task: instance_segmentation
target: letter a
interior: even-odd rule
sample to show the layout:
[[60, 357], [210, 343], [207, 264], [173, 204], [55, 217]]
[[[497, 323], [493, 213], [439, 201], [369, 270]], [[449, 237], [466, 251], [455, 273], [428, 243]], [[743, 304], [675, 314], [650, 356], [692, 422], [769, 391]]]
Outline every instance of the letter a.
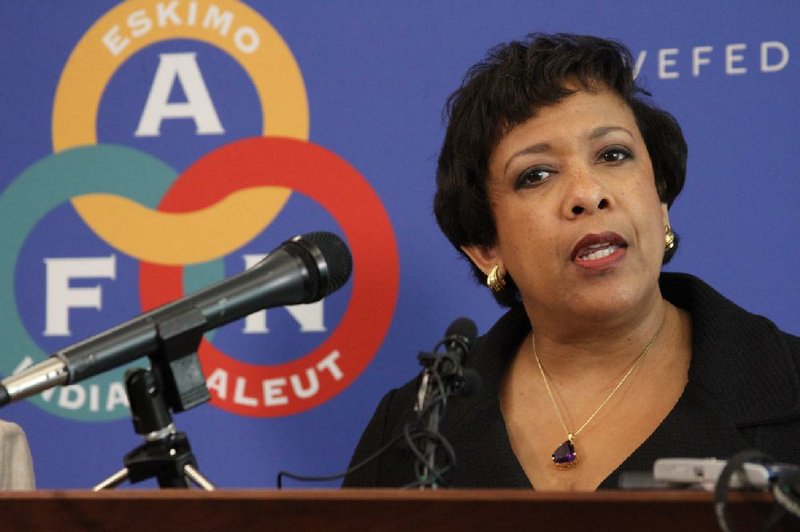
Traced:
[[[196, 61], [194, 53], [175, 53], [173, 54], [161, 54], [159, 64], [137, 129], [134, 135], [138, 137], [155, 137], [160, 135], [161, 121], [167, 118], [194, 119], [197, 135], [223, 134], [225, 132], [221, 124]], [[186, 98], [186, 102], [169, 103], [169, 95], [176, 81], [180, 83]]]

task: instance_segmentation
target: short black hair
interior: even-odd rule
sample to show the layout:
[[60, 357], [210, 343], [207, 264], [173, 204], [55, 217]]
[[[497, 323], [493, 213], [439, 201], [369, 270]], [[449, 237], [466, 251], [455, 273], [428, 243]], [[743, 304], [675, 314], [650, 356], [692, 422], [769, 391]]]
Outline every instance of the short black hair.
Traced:
[[[447, 127], [438, 162], [434, 210], [439, 226], [456, 249], [463, 253], [462, 246], [491, 246], [496, 244], [497, 232], [487, 192], [488, 169], [491, 153], [506, 133], [535, 115], [538, 109], [558, 102], [576, 91], [567, 88], [568, 81], [585, 90], [609, 89], [619, 96], [631, 109], [652, 161], [656, 188], [660, 200], [670, 206], [683, 187], [686, 172], [687, 146], [679, 124], [673, 116], [655, 106], [649, 99], [650, 94], [638, 85], [634, 78], [634, 61], [628, 48], [615, 41], [586, 35], [537, 33], [528, 35], [525, 39], [500, 45], [490, 50], [486, 58], [468, 71], [460, 87], [449, 97], [446, 105]], [[508, 306], [519, 300], [519, 291], [511, 278], [507, 277], [506, 288], [494, 295], [500, 304]], [[473, 264], [473, 271], [479, 282], [485, 282], [487, 276]], [[676, 247], [665, 252], [664, 264], [674, 255]]]

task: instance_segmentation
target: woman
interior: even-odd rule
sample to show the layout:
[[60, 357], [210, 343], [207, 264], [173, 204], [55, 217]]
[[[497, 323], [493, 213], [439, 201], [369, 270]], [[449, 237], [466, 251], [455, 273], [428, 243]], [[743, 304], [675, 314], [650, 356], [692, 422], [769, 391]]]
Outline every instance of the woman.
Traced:
[[[440, 227], [508, 311], [475, 346], [468, 361], [480, 374], [484, 385], [478, 394], [449, 400], [441, 431], [453, 446], [457, 460], [449, 485], [463, 487], [534, 487], [541, 490], [591, 490], [615, 486], [622, 471], [649, 471], [657, 457], [726, 457], [753, 447], [781, 461], [800, 462], [800, 385], [800, 339], [781, 332], [770, 322], [741, 310], [696, 277], [659, 272], [678, 246], [667, 211], [683, 186], [687, 148], [676, 120], [647, 101], [633, 79], [633, 61], [627, 48], [592, 36], [538, 35], [497, 48], [471, 71], [449, 102], [449, 123], [439, 161], [435, 210]], [[356, 449], [354, 465], [394, 438], [416, 415], [413, 410], [418, 380], [385, 396]], [[414, 481], [414, 456], [401, 443], [345, 479], [345, 486], [400, 486]]]

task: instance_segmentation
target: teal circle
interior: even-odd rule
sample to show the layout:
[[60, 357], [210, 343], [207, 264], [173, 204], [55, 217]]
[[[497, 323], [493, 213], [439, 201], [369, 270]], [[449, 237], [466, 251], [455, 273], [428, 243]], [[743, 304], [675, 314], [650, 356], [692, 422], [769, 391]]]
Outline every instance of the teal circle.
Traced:
[[[35, 364], [48, 357], [29, 336], [17, 310], [15, 284], [16, 261], [26, 239], [38, 221], [52, 210], [76, 196], [93, 193], [107, 193], [122, 196], [154, 209], [178, 176], [173, 169], [159, 160], [141, 151], [126, 147], [106, 144], [76, 148], [48, 156], [23, 171], [0, 196], [0, 249], [4, 250], [0, 257], [0, 335], [4, 340], [4, 353], [0, 358], [0, 373], [9, 376], [26, 356], [30, 356]], [[68, 393], [64, 390], [55, 390], [29, 399], [44, 410], [65, 418], [86, 421], [105, 421], [127, 417], [130, 413], [126, 406], [119, 404], [107, 411], [103, 407], [93, 411], [88, 401], [81, 408], [69, 409], [58, 405], [58, 393]], [[120, 383], [125, 368], [118, 368], [78, 383], [88, 392], [95, 385], [107, 394], [112, 383]], [[194, 275], [193, 283], [201, 284], [199, 277], [217, 276], [219, 268], [210, 263], [199, 269], [200, 273]], [[214, 279], [205, 278], [206, 283]]]

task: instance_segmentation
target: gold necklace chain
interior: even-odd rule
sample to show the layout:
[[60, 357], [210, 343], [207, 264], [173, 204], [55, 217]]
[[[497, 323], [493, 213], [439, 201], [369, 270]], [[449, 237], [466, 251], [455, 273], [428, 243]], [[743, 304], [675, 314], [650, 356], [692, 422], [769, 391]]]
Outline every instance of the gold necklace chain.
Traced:
[[659, 328], [640, 354], [614, 388], [589, 417], [576, 431], [570, 432], [566, 425], [560, 408], [554, 396], [547, 376], [543, 368], [537, 353], [533, 331], [531, 333], [531, 339], [532, 351], [550, 400], [553, 405], [563, 429], [567, 435], [567, 439], [551, 456], [559, 469], [566, 469], [577, 465], [577, 455], [574, 448], [574, 439], [595, 417], [611, 399], [622, 386], [633, 372], [640, 364], [655, 343], [666, 321], [666, 312]]

